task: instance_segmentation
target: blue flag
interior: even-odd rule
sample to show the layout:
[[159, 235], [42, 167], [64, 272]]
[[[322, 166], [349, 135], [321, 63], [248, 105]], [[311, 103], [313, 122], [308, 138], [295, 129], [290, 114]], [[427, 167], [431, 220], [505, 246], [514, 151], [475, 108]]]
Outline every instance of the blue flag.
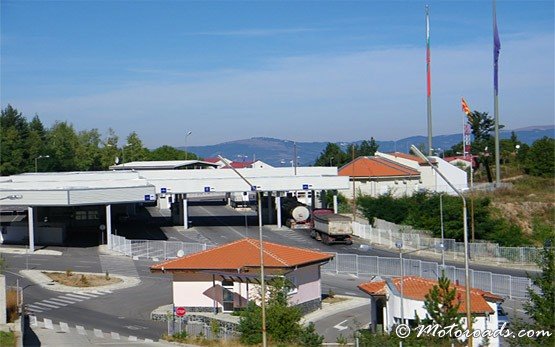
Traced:
[[498, 95], [498, 62], [501, 45], [499, 37], [496, 17], [495, 8], [494, 10], [494, 21], [493, 44], [494, 72], [494, 87], [495, 95]]

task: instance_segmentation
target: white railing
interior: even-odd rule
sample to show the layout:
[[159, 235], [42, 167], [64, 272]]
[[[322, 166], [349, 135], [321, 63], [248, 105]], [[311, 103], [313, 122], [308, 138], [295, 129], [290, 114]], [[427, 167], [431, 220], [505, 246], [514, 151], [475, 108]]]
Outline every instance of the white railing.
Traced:
[[[374, 243], [385, 246], [389, 248], [396, 248], [394, 244], [398, 241], [403, 241], [403, 247], [410, 250], [424, 249], [428, 252], [433, 252], [439, 255], [442, 251], [438, 247], [434, 247], [442, 242], [441, 238], [434, 238], [424, 234], [395, 231], [390, 229], [382, 229], [374, 228], [370, 225], [353, 222], [353, 229], [354, 235]], [[480, 260], [498, 263], [516, 263], [533, 265], [540, 253], [540, 249], [533, 247], [502, 247], [495, 243], [484, 242], [484, 243], [471, 243], [469, 245], [469, 253], [471, 260]], [[446, 259], [463, 259], [464, 255], [464, 243], [451, 239], [445, 239], [443, 241]]]
[[[177, 258], [177, 250], [182, 250], [184, 255], [208, 249], [211, 245], [196, 243], [188, 243], [176, 241], [142, 240], [129, 240], [120, 236], [112, 235], [112, 250], [117, 251], [134, 258], [148, 258], [158, 260]], [[354, 254], [336, 254], [334, 259], [322, 266], [323, 271], [335, 273], [347, 273], [357, 275], [373, 275], [385, 277], [401, 275], [399, 258], [371, 256], [362, 256]], [[471, 286], [505, 297], [514, 298], [527, 298], [527, 290], [532, 284], [529, 278], [511, 276], [482, 271], [470, 270], [470, 276]], [[405, 276], [418, 276], [433, 279], [437, 279], [441, 274], [442, 266], [436, 262], [432, 262], [409, 259], [404, 259]], [[464, 269], [446, 265], [444, 269], [446, 275], [452, 281], [461, 285], [465, 285]]]

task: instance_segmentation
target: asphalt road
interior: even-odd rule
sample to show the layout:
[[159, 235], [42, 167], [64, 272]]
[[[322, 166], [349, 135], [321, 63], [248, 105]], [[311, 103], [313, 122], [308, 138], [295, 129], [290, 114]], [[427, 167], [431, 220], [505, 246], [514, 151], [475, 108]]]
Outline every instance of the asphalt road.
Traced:
[[[68, 305], [51, 309], [36, 314], [38, 319], [48, 318], [56, 322], [65, 322], [71, 325], [81, 325], [90, 330], [99, 329], [105, 332], [116, 332], [123, 336], [133, 335], [141, 339], [148, 338], [156, 340], [167, 330], [164, 323], [151, 321], [149, 315], [154, 308], [171, 303], [171, 278], [166, 275], [151, 274], [147, 267], [154, 262], [145, 260], [137, 260], [133, 265], [141, 279], [140, 286], [115, 291], [111, 293]], [[161, 213], [151, 220], [144, 218], [125, 224], [117, 225], [118, 233], [130, 238], [141, 239], [177, 240], [215, 244], [223, 244], [245, 237], [258, 238], [259, 232], [257, 216], [254, 212], [239, 212], [221, 205], [199, 205], [191, 204], [190, 213], [193, 228], [185, 230], [181, 227], [171, 227], [167, 213]], [[24, 302], [30, 304], [63, 294], [44, 289], [21, 277], [17, 272], [22, 269], [34, 269], [66, 271], [103, 272], [97, 247], [46, 247], [64, 252], [63, 256], [25, 255], [4, 254], [8, 267], [5, 272], [8, 285], [15, 285], [17, 280], [24, 289]], [[264, 226], [263, 232], [264, 240], [329, 252], [396, 257], [397, 253], [372, 248], [365, 251], [360, 249], [361, 243], [357, 242], [350, 246], [344, 245], [326, 245], [311, 238], [307, 231], [292, 231], [288, 229], [274, 230]], [[317, 327], [319, 333], [324, 334], [327, 342], [335, 342], [339, 334], [352, 336], [353, 327], [368, 324], [368, 306], [366, 305], [355, 310], [330, 316], [318, 322]], [[323, 273], [322, 278], [323, 293], [327, 293], [330, 289], [339, 294], [365, 297], [356, 287], [360, 283], [373, 279], [369, 277], [357, 277], [350, 275], [330, 275]], [[525, 277], [525, 270], [499, 268], [494, 266], [472, 265], [474, 269]], [[516, 301], [506, 304], [506, 310], [511, 314], [522, 314], [521, 303]], [[421, 257], [411, 257], [415, 259], [429, 260]]]

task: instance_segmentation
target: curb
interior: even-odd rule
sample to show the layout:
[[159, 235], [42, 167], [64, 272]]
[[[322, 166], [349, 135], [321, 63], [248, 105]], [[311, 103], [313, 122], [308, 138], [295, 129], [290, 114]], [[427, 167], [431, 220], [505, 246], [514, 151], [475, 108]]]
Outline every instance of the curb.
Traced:
[[[58, 271], [46, 270], [20, 270], [19, 273], [23, 276], [42, 287], [51, 291], [64, 292], [92, 292], [98, 290], [118, 290], [133, 287], [139, 285], [141, 282], [139, 278], [119, 275], [109, 275], [120, 279], [124, 282], [102, 286], [86, 287], [75, 287], [63, 285], [55, 282], [42, 272], [47, 271], [57, 272]], [[101, 273], [77, 272], [72, 273], [76, 275], [105, 275]]]

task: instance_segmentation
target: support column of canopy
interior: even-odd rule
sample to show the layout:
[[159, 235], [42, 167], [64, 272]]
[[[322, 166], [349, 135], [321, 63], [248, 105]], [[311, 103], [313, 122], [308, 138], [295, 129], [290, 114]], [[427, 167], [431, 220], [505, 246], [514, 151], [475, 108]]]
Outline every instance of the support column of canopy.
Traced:
[[280, 192], [276, 192], [275, 203], [276, 207], [277, 223], [277, 227], [280, 228], [282, 227], [281, 210], [281, 201]]
[[185, 193], [183, 196], [182, 205], [183, 217], [183, 221], [184, 229], [188, 229], [189, 228], [188, 211], [188, 201]]
[[333, 207], [334, 213], [338, 214], [338, 202], [337, 191], [334, 191], [333, 194]]
[[111, 213], [111, 205], [107, 203], [106, 208], [106, 235], [107, 245], [108, 249], [112, 249], [112, 242], [111, 238], [112, 232]]
[[33, 253], [35, 249], [34, 238], [34, 227], [35, 221], [34, 210], [32, 206], [28, 206], [28, 224], [29, 244], [29, 252]]

